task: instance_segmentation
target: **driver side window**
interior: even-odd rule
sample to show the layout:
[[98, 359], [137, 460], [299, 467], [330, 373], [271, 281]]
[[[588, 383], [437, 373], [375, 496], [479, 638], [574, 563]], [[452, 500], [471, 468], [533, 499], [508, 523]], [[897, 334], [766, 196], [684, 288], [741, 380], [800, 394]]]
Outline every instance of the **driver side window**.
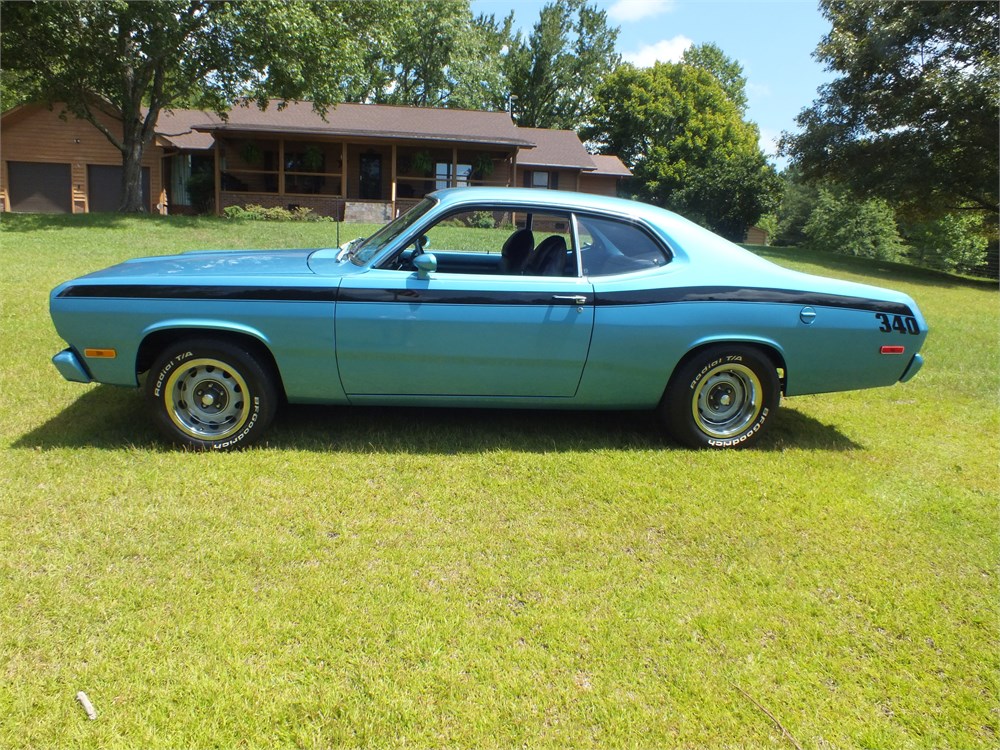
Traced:
[[576, 276], [576, 263], [572, 248], [569, 217], [547, 213], [532, 213], [527, 211], [482, 207], [450, 214], [430, 228], [401, 253], [396, 267], [401, 270], [413, 270], [413, 258], [422, 253], [433, 253], [437, 261], [436, 274], [454, 273], [494, 275], [509, 277], [518, 276]]

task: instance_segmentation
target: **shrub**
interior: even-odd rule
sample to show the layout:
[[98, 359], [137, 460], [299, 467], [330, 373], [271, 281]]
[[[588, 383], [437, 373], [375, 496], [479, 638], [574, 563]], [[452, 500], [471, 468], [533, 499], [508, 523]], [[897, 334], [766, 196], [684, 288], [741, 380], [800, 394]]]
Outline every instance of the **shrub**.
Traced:
[[215, 180], [213, 171], [208, 168], [200, 168], [192, 172], [186, 183], [186, 187], [192, 208], [198, 213], [207, 213], [211, 208], [214, 201], [214, 192]]
[[880, 199], [860, 201], [841, 196], [826, 188], [821, 188], [816, 206], [804, 228], [807, 247], [828, 252], [885, 260], [896, 260], [906, 247], [898, 232], [894, 211], [888, 203]]
[[970, 272], [978, 269], [985, 261], [988, 243], [982, 225], [981, 217], [973, 215], [950, 214], [934, 221], [923, 222], [912, 227], [908, 233], [908, 238], [912, 246], [908, 256], [918, 264], [949, 271]]
[[309, 207], [297, 206], [290, 209], [279, 207], [266, 207], [256, 204], [249, 204], [245, 206], [230, 206], [223, 209], [223, 213], [227, 219], [244, 220], [277, 221], [318, 221], [327, 220], [332, 221], [332, 219], [315, 215]]
[[471, 228], [489, 229], [493, 229], [496, 225], [493, 213], [488, 211], [476, 211], [469, 216], [468, 223]]

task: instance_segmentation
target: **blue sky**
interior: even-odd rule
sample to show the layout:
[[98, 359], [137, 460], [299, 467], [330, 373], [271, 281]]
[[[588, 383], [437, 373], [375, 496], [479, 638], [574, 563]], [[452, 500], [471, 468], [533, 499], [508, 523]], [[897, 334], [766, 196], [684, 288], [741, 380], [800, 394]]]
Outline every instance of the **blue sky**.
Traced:
[[[747, 78], [748, 118], [759, 125], [763, 150], [773, 157], [776, 140], [784, 130], [795, 130], [794, 117], [815, 99], [817, 87], [833, 78], [812, 56], [812, 52], [829, 29], [829, 23], [821, 16], [816, 0], [595, 0], [590, 1], [608, 12], [610, 25], [620, 26], [618, 50], [626, 61], [649, 66], [654, 60], [673, 61], [691, 44], [713, 42], [742, 65]], [[505, 17], [512, 9], [515, 13], [515, 25], [527, 34], [537, 19], [545, 0], [472, 0], [473, 12]]]

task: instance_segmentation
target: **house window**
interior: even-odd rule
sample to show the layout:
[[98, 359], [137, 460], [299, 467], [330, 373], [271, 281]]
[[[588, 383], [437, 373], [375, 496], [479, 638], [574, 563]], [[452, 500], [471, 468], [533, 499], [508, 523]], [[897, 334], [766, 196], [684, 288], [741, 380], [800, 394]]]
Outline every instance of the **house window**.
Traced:
[[[435, 189], [443, 189], [451, 186], [452, 166], [452, 162], [437, 162], [435, 170]], [[456, 186], [461, 187], [468, 187], [472, 171], [472, 166], [468, 164], [458, 164]]]
[[524, 187], [542, 189], [550, 189], [557, 190], [559, 173], [557, 171], [541, 170], [526, 170], [524, 173]]

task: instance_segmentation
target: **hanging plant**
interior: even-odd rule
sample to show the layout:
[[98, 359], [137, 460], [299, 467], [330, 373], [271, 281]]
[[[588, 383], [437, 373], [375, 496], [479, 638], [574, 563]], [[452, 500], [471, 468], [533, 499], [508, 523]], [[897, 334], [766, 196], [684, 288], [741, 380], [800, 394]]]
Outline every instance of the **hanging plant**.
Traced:
[[324, 157], [322, 150], [316, 146], [308, 146], [303, 153], [302, 161], [305, 171], [314, 173], [323, 171]]
[[254, 166], [261, 160], [262, 152], [259, 146], [255, 143], [251, 141], [247, 141], [241, 149], [240, 154], [243, 161], [248, 165]]
[[422, 150], [415, 153], [412, 158], [412, 164], [415, 174], [427, 176], [432, 174], [434, 167], [433, 161], [429, 151]]
[[474, 158], [472, 166], [475, 176], [479, 179], [487, 179], [493, 174], [495, 167], [494, 161], [491, 155], [487, 153], [480, 153]]

